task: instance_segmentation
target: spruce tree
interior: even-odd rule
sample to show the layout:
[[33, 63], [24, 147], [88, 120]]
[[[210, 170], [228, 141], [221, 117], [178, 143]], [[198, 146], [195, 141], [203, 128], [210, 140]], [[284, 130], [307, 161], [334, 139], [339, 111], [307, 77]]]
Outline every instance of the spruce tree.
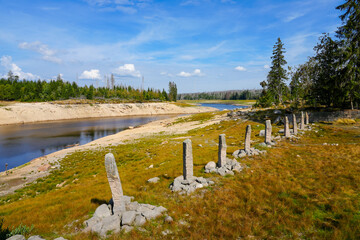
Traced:
[[285, 83], [285, 82], [288, 78], [286, 69], [284, 67], [287, 63], [284, 57], [285, 50], [282, 43], [280, 38], [278, 38], [278, 40], [274, 46], [273, 48], [272, 65], [267, 77], [267, 87], [268, 93], [271, 97], [273, 102], [278, 105], [283, 103], [283, 96], [285, 91], [287, 87]]
[[348, 0], [336, 8], [344, 12], [340, 17], [344, 25], [338, 28], [337, 35], [341, 41], [343, 52], [342, 62], [341, 63], [343, 67], [342, 72], [343, 80], [345, 83], [345, 89], [350, 101], [351, 107], [353, 110], [353, 101], [360, 101], [360, 0]]

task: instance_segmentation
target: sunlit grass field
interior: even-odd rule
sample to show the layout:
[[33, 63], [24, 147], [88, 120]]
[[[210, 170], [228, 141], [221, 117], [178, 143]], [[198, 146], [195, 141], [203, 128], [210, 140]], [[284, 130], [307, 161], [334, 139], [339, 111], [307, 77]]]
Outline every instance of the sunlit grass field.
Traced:
[[[97, 239], [96, 235], [81, 232], [83, 221], [91, 217], [99, 203], [110, 199], [111, 195], [105, 172], [104, 157], [106, 153], [111, 152], [115, 155], [125, 195], [134, 196], [138, 202], [165, 206], [168, 210], [168, 214], [174, 218], [174, 222], [170, 224], [164, 223], [164, 217], [149, 222], [143, 227], [146, 231], [135, 230], [127, 234], [113, 235], [110, 239], [235, 239], [339, 239], [360, 239], [360, 121], [355, 121], [350, 124], [343, 121], [313, 126], [313, 131], [306, 131], [300, 140], [286, 140], [279, 142], [276, 147], [268, 149], [265, 155], [245, 158], [239, 161], [248, 167], [235, 176], [223, 177], [213, 174], [205, 174], [203, 170], [205, 164], [210, 161], [217, 161], [217, 143], [219, 134], [226, 133], [229, 158], [234, 150], [244, 147], [245, 126], [251, 123], [253, 146], [264, 140], [258, 136], [260, 130], [264, 128], [264, 123], [238, 120], [228, 120], [208, 127], [195, 129], [184, 135], [164, 135], [160, 133], [153, 136], [116, 146], [93, 151], [77, 152], [62, 160], [62, 167], [47, 177], [13, 194], [0, 199], [0, 215], [5, 219], [4, 226], [17, 226], [21, 223], [29, 226], [35, 224], [31, 235], [37, 234], [50, 239], [60, 236], [70, 239]], [[193, 144], [194, 166], [194, 175], [214, 178], [215, 185], [204, 189], [200, 189], [188, 196], [182, 196], [171, 192], [168, 187], [174, 178], [182, 174], [182, 141], [186, 138], [191, 138]], [[210, 120], [209, 114], [192, 115], [194, 121]], [[148, 178], [160, 177], [160, 182], [156, 184], [147, 183]], [[168, 229], [172, 233], [165, 236], [161, 233]], [[281, 127], [274, 126], [272, 131], [277, 132]], [[62, 182], [64, 187], [55, 187]], [[155, 167], [148, 169], [149, 164]], [[182, 220], [188, 224], [181, 224]]]

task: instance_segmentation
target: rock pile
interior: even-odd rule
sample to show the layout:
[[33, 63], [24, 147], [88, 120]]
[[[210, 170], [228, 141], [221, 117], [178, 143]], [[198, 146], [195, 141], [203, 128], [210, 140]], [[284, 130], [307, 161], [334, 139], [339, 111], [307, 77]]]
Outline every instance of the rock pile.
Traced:
[[242, 169], [242, 167], [239, 162], [238, 162], [234, 159], [235, 160], [228, 159], [226, 156], [226, 150], [227, 148], [225, 134], [220, 134], [219, 137], [218, 161], [217, 164], [212, 161], [208, 163], [205, 167], [205, 173], [212, 173], [214, 172], [220, 174], [221, 176], [230, 175], [234, 175], [234, 171], [240, 172]]
[[112, 232], [116, 233], [124, 230], [125, 232], [132, 230], [133, 226], [141, 226], [148, 220], [154, 219], [159, 216], [164, 212], [168, 210], [162, 206], [158, 207], [147, 204], [141, 204], [135, 201], [132, 203], [133, 197], [124, 196], [118, 171], [114, 156], [111, 152], [105, 156], [105, 166], [110, 187], [112, 194], [112, 199], [109, 204], [103, 204], [97, 208], [92, 218], [88, 219], [84, 223], [86, 227], [84, 231], [90, 231], [98, 233], [101, 237], [106, 237], [108, 232]]
[[202, 188], [214, 183], [214, 182], [209, 179], [206, 179], [202, 177], [197, 177], [193, 176], [193, 161], [192, 148], [192, 144], [190, 139], [186, 139], [183, 143], [183, 175], [175, 178], [173, 183], [171, 183], [170, 188], [171, 190], [175, 192], [186, 193], [190, 193], [194, 191], [199, 188]]
[[253, 148], [250, 147], [251, 139], [251, 125], [247, 125], [245, 139], [245, 148], [243, 149], [237, 150], [233, 153], [233, 157], [237, 158], [241, 158], [247, 156], [259, 155], [260, 154], [265, 153], [265, 151], [263, 151]]
[[98, 233], [102, 237], [106, 237], [106, 234], [109, 232], [117, 233], [123, 230], [126, 232], [133, 230], [133, 226], [142, 226], [148, 220], [154, 219], [162, 215], [162, 214], [168, 210], [162, 206], [158, 207], [148, 204], [141, 204], [136, 201], [132, 202], [133, 197], [126, 196], [122, 196], [121, 202], [126, 208], [122, 211], [112, 213], [111, 208], [111, 204], [103, 204], [98, 207], [95, 212], [92, 218], [88, 219], [84, 223], [86, 227], [84, 231], [90, 231]]

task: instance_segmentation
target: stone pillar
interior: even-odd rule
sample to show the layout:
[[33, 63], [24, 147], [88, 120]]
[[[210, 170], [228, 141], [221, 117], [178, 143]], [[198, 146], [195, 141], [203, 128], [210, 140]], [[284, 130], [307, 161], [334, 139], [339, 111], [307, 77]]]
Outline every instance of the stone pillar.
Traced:
[[304, 130], [305, 129], [304, 118], [304, 114], [305, 113], [301, 112], [301, 123], [300, 130]]
[[250, 150], [251, 133], [251, 125], [247, 125], [246, 129], [245, 142], [245, 147], [244, 149], [247, 154]]
[[309, 116], [307, 111], [305, 114], [305, 124], [308, 125], [309, 123]]
[[297, 126], [296, 118], [295, 114], [292, 114], [293, 120], [293, 134], [296, 135], [297, 135], [298, 131]]
[[218, 164], [217, 162], [218, 167], [222, 167], [225, 166], [226, 162], [226, 150], [227, 148], [225, 134], [220, 134], [219, 136], [219, 140], [218, 157]]
[[285, 136], [286, 138], [290, 138], [290, 131], [288, 118], [289, 117], [285, 116], [284, 131]]
[[272, 129], [271, 120], [266, 120], [265, 125], [265, 142], [266, 144], [270, 144], [271, 142]]
[[121, 200], [123, 196], [123, 192], [121, 183], [118, 170], [117, 167], [113, 153], [109, 153], [105, 155], [105, 166], [108, 180], [112, 194], [113, 206], [113, 213], [125, 210], [125, 206], [123, 202]]
[[187, 180], [193, 177], [193, 162], [192, 147], [192, 143], [190, 139], [186, 139], [183, 143], [183, 174], [184, 180]]

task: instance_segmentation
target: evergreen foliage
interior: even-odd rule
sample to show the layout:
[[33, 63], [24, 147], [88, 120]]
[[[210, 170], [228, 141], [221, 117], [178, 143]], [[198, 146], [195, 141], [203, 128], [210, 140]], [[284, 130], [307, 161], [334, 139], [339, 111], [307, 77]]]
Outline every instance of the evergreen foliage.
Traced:
[[64, 100], [72, 98], [101, 99], [107, 99], [112, 98], [117, 99], [143, 101], [150, 101], [154, 100], [159, 101], [165, 101], [169, 99], [165, 90], [161, 91], [152, 89], [143, 90], [136, 89], [130, 86], [115, 86], [114, 83], [113, 76], [111, 79], [111, 88], [103, 87], [95, 88], [93, 85], [81, 87], [74, 82], [72, 83], [63, 81], [59, 75], [56, 80], [52, 80], [48, 82], [39, 80], [35, 81], [19, 80], [19, 76], [14, 76], [12, 72], [8, 72], [8, 79], [4, 78], [0, 79], [0, 100], [12, 101], [15, 100], [26, 102], [45, 101]]
[[176, 82], [169, 82], [169, 100], [171, 101], [175, 101], [176, 103], [177, 97], [177, 87], [175, 83]]

